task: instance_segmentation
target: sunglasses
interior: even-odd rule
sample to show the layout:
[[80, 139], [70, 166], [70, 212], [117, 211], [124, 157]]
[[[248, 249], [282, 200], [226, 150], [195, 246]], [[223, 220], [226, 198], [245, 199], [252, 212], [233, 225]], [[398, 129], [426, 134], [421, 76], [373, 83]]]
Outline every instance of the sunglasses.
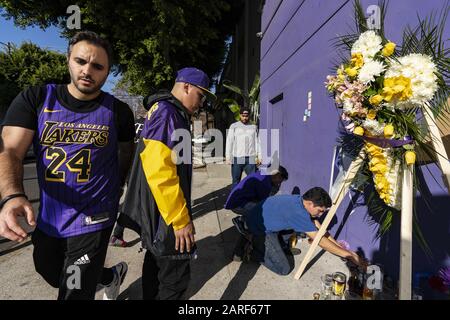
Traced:
[[203, 104], [206, 100], [206, 95], [202, 93], [200, 93], [201, 97], [201, 103]]
[[198, 93], [200, 96], [201, 97], [200, 100], [202, 104], [206, 101], [206, 95], [202, 93], [203, 90], [199, 87], [195, 85], [191, 84], [188, 84], [199, 89], [200, 91]]

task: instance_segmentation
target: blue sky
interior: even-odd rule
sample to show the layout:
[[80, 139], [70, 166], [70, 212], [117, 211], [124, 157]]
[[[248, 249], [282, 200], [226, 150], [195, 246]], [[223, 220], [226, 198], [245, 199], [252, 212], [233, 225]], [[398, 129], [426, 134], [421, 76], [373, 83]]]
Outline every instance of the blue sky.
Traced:
[[[43, 30], [37, 27], [29, 27], [22, 29], [14, 25], [13, 20], [6, 20], [4, 17], [0, 16], [0, 42], [6, 43], [10, 42], [20, 46], [21, 42], [30, 41], [36, 44], [42, 48], [50, 49], [61, 53], [65, 53], [67, 48], [67, 40], [60, 37], [59, 29], [53, 27]], [[110, 74], [107, 81], [103, 87], [102, 90], [110, 92], [114, 86], [118, 78]]]

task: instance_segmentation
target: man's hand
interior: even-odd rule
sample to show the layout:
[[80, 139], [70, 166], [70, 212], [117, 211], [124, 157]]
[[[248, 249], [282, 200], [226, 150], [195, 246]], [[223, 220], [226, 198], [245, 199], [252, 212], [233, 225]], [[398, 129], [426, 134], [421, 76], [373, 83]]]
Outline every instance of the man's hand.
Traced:
[[232, 160], [226, 159], [225, 164], [230, 165], [232, 164], [231, 161]]
[[356, 265], [362, 267], [364, 272], [365, 271], [366, 271], [368, 264], [367, 260], [359, 256], [359, 255], [352, 251], [349, 251], [351, 255], [346, 258]]
[[195, 230], [194, 226], [192, 222], [188, 223], [185, 227], [178, 230], [174, 231], [176, 239], [175, 248], [175, 250], [180, 251], [180, 253], [184, 253], [185, 248], [187, 252], [190, 252], [195, 242], [194, 236], [195, 232]]
[[22, 216], [26, 217], [27, 223], [31, 226], [35, 226], [35, 216], [34, 211], [31, 205], [27, 199], [23, 197], [17, 197], [6, 202], [4, 206], [0, 212], [0, 236], [2, 236], [13, 241], [21, 242], [28, 236], [24, 229], [18, 224], [17, 217]]

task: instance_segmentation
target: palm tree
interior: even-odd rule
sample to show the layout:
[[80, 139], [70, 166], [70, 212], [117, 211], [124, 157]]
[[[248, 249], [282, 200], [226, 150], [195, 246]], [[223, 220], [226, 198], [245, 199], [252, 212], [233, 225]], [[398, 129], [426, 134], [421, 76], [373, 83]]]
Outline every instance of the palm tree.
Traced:
[[[259, 73], [256, 73], [253, 83], [249, 93], [247, 90], [243, 90], [233, 84], [228, 80], [223, 80], [223, 86], [228, 89], [242, 96], [243, 100], [244, 106], [250, 108], [252, 116], [251, 119], [252, 122], [258, 125], [259, 123], [259, 114], [260, 110], [259, 105], [260, 79]], [[236, 100], [229, 98], [222, 100], [230, 109], [234, 114], [236, 120], [239, 120], [239, 111], [240, 107]]]

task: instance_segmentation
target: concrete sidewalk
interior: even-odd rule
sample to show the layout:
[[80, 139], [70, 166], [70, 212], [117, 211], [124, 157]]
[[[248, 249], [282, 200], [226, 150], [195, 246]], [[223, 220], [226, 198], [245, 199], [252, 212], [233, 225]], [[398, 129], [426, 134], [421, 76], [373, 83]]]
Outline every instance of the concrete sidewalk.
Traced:
[[[219, 164], [209, 164], [205, 167], [194, 170], [193, 195], [193, 210], [198, 250], [198, 259], [192, 261], [191, 282], [185, 297], [189, 299], [224, 299], [228, 300], [243, 299], [255, 300], [276, 299], [312, 299], [314, 292], [321, 292], [320, 275], [340, 271], [348, 275], [348, 269], [340, 258], [325, 252], [319, 252], [312, 266], [298, 282], [293, 276], [309, 246], [305, 241], [298, 244], [302, 254], [295, 256], [296, 266], [293, 272], [286, 276], [280, 276], [255, 263], [243, 263], [231, 261], [232, 253], [238, 234], [231, 221], [235, 214], [223, 208], [231, 183], [231, 171], [229, 165]], [[0, 253], [0, 299], [56, 299], [57, 290], [49, 286], [34, 270], [31, 244], [4, 254]], [[106, 266], [111, 266], [121, 261], [127, 261], [129, 268], [128, 274], [122, 286], [119, 299], [141, 299], [141, 283], [142, 265], [145, 251], [140, 251], [140, 241], [133, 231], [125, 230], [125, 239], [131, 242], [131, 246], [127, 248], [110, 247], [106, 261]], [[100, 300], [104, 291], [100, 290], [95, 297]]]

